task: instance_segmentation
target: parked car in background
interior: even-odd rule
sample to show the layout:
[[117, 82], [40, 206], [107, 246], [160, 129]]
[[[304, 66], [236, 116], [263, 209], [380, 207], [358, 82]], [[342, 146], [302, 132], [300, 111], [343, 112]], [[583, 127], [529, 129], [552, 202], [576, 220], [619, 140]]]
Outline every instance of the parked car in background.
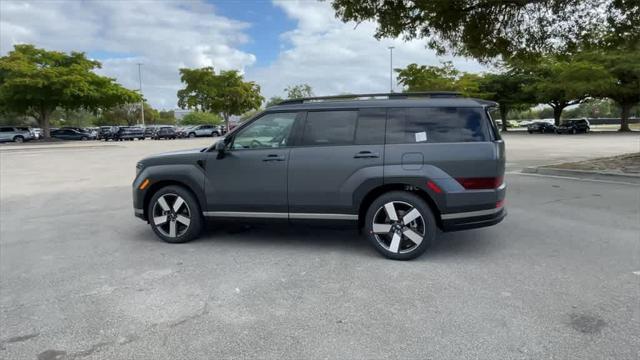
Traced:
[[140, 127], [135, 127], [123, 126], [118, 128], [118, 130], [113, 137], [113, 140], [123, 141], [124, 140], [135, 140], [133, 139], [144, 140], [145, 136], [144, 130]]
[[14, 142], [21, 143], [25, 141], [29, 141], [35, 139], [35, 135], [28, 129], [30, 128], [20, 127], [6, 126], [2, 126], [0, 129], [0, 142]]
[[43, 138], [43, 130], [40, 128], [33, 128], [33, 133], [35, 137], [35, 139], [39, 139]]
[[33, 128], [29, 127], [17, 127], [15, 128], [21, 131], [25, 131], [30, 133], [32, 138], [32, 140], [38, 139], [39, 138], [36, 134]]
[[543, 122], [541, 121], [539, 122], [534, 122], [530, 123], [527, 127], [527, 131], [531, 134], [535, 132], [538, 133], [555, 133], [556, 129], [555, 125], [547, 122]]
[[94, 140], [95, 136], [87, 132], [83, 132], [73, 129], [66, 128], [62, 128], [51, 132], [51, 137], [64, 140], [80, 140], [84, 141], [89, 140]]
[[567, 133], [571, 134], [584, 133], [588, 133], [590, 130], [590, 122], [586, 119], [572, 119], [570, 120], [566, 120], [560, 124], [556, 129], [556, 133], [560, 134]]
[[174, 128], [169, 126], [164, 126], [166, 127], [158, 127], [152, 135], [151, 138], [155, 140], [164, 139], [175, 139], [178, 137]]
[[217, 136], [221, 136], [220, 131], [217, 126], [213, 125], [199, 125], [189, 128], [187, 133], [187, 137], [193, 138], [194, 137], [211, 136], [209, 137]]
[[176, 132], [177, 138], [184, 138], [188, 136], [188, 131], [190, 128], [190, 126], [181, 126], [183, 127], [178, 127], [176, 128]]
[[112, 126], [101, 126], [98, 131], [97, 135], [97, 139], [99, 140], [103, 140], [107, 141], [113, 139], [114, 135], [118, 132], [118, 127]]

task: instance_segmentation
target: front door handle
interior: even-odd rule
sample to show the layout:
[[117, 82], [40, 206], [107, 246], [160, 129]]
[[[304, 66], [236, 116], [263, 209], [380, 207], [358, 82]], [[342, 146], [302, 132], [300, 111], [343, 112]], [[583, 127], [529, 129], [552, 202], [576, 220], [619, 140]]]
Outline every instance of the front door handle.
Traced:
[[354, 155], [354, 158], [379, 158], [379, 155], [380, 154], [369, 151], [360, 151]]
[[274, 154], [270, 154], [268, 155], [261, 160], [264, 161], [284, 161], [285, 159], [286, 158], [282, 155]]

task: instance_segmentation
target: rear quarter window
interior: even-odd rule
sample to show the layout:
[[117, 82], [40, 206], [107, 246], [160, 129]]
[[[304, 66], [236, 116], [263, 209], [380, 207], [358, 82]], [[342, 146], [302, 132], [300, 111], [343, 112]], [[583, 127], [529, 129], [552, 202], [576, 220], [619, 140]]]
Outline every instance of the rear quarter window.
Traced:
[[490, 141], [490, 131], [485, 112], [482, 108], [430, 107], [432, 108], [414, 108], [390, 109], [387, 127], [387, 143], [440, 143], [463, 142], [477, 142]]

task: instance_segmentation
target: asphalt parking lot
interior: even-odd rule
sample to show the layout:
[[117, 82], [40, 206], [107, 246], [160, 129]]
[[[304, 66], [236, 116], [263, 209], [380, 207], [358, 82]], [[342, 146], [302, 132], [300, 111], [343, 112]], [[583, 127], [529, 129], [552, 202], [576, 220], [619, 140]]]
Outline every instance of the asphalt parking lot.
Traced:
[[416, 261], [400, 262], [383, 259], [354, 229], [258, 225], [251, 227], [212, 224], [204, 237], [189, 244], [173, 245], [160, 242], [145, 223], [133, 217], [130, 185], [138, 159], [151, 153], [206, 146], [212, 138], [191, 140], [8, 146], [0, 147], [0, 359], [205, 359], [238, 358], [299, 359], [311, 358], [424, 359], [634, 359], [640, 358], [640, 186], [623, 183], [578, 180], [519, 174], [523, 167], [640, 151], [640, 136], [608, 133], [570, 136], [506, 134], [508, 165], [508, 217], [499, 226], [441, 235], [437, 245]]

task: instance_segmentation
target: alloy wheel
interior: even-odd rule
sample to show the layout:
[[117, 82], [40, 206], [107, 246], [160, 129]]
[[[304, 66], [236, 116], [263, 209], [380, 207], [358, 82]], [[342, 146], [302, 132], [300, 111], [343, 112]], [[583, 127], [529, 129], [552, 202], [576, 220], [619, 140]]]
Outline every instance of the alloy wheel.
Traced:
[[422, 242], [426, 233], [425, 222], [422, 215], [418, 209], [408, 203], [400, 201], [393, 201], [385, 204], [377, 210], [373, 218], [372, 233], [380, 245], [386, 250], [392, 253], [408, 253], [416, 249]]
[[153, 207], [151, 220], [161, 234], [168, 237], [175, 238], [183, 235], [189, 228], [191, 221], [191, 212], [189, 207], [182, 197], [173, 193], [168, 193], [159, 197]]

